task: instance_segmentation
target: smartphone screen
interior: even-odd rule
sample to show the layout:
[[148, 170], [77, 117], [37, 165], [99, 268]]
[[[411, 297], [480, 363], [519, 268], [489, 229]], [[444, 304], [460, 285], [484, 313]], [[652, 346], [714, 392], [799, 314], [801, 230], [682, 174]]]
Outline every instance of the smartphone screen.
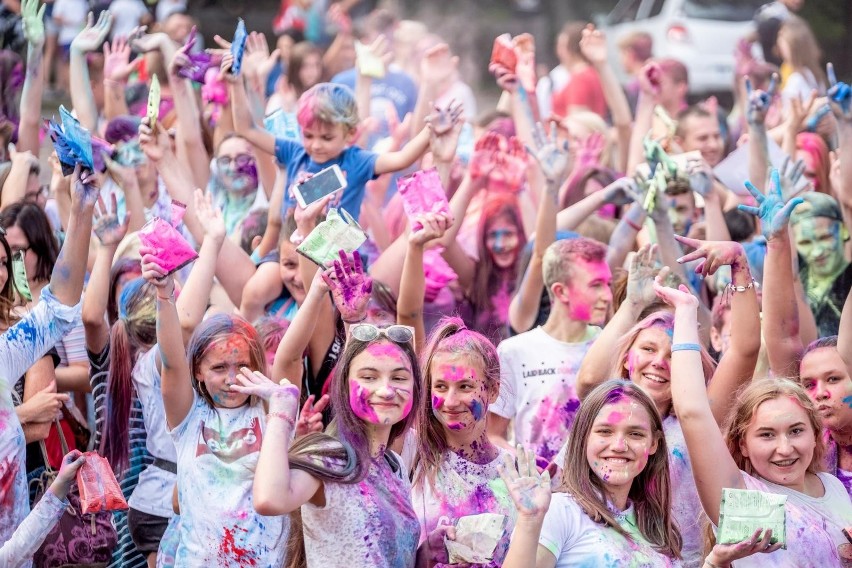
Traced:
[[346, 183], [338, 166], [332, 166], [316, 174], [301, 184], [296, 186], [304, 201], [305, 205], [308, 205], [346, 187]]

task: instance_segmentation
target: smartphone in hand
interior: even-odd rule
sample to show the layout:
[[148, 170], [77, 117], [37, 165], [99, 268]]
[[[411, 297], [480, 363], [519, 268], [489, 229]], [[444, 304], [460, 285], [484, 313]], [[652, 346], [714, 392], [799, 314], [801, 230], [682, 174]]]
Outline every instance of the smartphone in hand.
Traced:
[[336, 164], [319, 172], [300, 184], [296, 184], [293, 188], [296, 200], [301, 207], [305, 208], [309, 205], [327, 196], [342, 190], [348, 185], [342, 171]]

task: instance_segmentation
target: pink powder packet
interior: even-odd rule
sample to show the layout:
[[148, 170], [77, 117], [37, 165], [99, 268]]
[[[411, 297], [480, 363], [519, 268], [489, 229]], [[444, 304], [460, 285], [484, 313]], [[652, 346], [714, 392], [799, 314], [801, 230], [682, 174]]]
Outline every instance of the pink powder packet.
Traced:
[[186, 210], [186, 205], [181, 202], [176, 200], [172, 200], [171, 205], [171, 225], [176, 228], [179, 226], [185, 214]]
[[196, 259], [198, 255], [194, 249], [174, 227], [159, 217], [155, 217], [140, 229], [138, 235], [143, 246], [155, 249], [154, 255], [157, 259], [159, 266], [169, 275]]
[[[403, 207], [407, 217], [411, 220], [424, 213], [436, 213], [449, 214], [449, 206], [445, 191], [441, 183], [440, 178], [435, 167], [415, 172], [398, 180], [398, 187], [403, 203]], [[412, 230], [416, 231], [422, 226], [418, 223], [413, 223]]]

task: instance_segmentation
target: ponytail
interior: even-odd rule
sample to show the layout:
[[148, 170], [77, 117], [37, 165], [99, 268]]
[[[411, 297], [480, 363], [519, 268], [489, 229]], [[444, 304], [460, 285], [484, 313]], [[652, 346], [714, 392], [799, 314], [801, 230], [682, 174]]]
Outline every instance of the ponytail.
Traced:
[[132, 374], [134, 355], [127, 329], [127, 322], [120, 318], [112, 327], [110, 333], [110, 344], [109, 367], [107, 383], [106, 414], [99, 452], [112, 464], [117, 477], [121, 477], [122, 473], [127, 469], [129, 462], [129, 424], [133, 385]]

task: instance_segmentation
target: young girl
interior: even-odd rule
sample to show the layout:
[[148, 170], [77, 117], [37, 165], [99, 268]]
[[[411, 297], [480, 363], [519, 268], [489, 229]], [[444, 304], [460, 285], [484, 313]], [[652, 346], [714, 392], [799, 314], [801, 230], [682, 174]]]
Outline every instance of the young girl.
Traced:
[[806, 21], [796, 16], [791, 16], [785, 20], [778, 33], [776, 43], [777, 49], [783, 61], [782, 70], [786, 69], [789, 73], [785, 81], [781, 94], [784, 107], [788, 111], [791, 99], [796, 98], [806, 100], [813, 90], [824, 92], [826, 85], [826, 80], [822, 69], [820, 48], [809, 26]]
[[425, 397], [418, 423], [419, 450], [414, 460], [412, 502], [421, 524], [420, 540], [423, 551], [431, 561], [447, 562], [443, 534], [455, 532], [451, 527], [463, 516], [485, 513], [498, 513], [507, 517], [503, 535], [488, 566], [500, 566], [506, 553], [514, 524], [514, 509], [505, 487], [498, 479], [498, 466], [507, 452], [493, 445], [486, 434], [486, 419], [488, 408], [498, 397], [500, 384], [499, 359], [495, 348], [484, 336], [466, 328], [458, 318], [445, 317], [438, 324], [423, 355], [423, 370], [426, 388], [432, 397]]
[[804, 391], [793, 382], [779, 379], [759, 381], [750, 385], [737, 395], [724, 434], [720, 430], [712, 413], [701, 370], [700, 355], [698, 351], [697, 299], [682, 286], [677, 290], [663, 287], [659, 279], [654, 283], [657, 294], [675, 308], [672, 355], [672, 376], [676, 378], [672, 388], [673, 405], [682, 426], [693, 467], [693, 472], [703, 508], [714, 525], [719, 523], [723, 488], [749, 489], [786, 495], [786, 522], [787, 548], [737, 561], [736, 566], [841, 566], [851, 564], [850, 544], [841, 531], [852, 518], [852, 504], [842, 484], [833, 476], [819, 471], [824, 448], [820, 433], [819, 416]]
[[672, 497], [666, 443], [661, 418], [652, 399], [631, 382], [613, 380], [600, 385], [585, 398], [577, 414], [568, 442], [568, 454], [561, 483], [551, 499], [549, 473], [539, 477], [535, 465], [535, 456], [518, 447], [518, 473], [525, 478], [519, 480], [510, 457], [500, 474], [509, 489], [518, 512], [518, 520], [503, 568], [546, 568], [576, 566], [674, 566], [680, 557], [681, 537], [670, 510]]
[[[408, 474], [399, 456], [388, 448], [415, 422], [418, 408], [423, 404], [421, 376], [413, 346], [411, 329], [403, 326], [377, 327], [364, 323], [351, 326], [347, 345], [338, 363], [330, 395], [337, 415], [327, 431], [333, 438], [319, 434], [296, 440], [289, 458], [281, 449], [287, 447], [292, 434], [299, 402], [299, 390], [284, 378], [278, 386], [259, 373], [244, 370], [234, 391], [263, 397], [269, 403], [268, 428], [262, 447], [254, 484], [254, 505], [260, 514], [281, 515], [301, 510], [304, 532], [294, 525], [291, 537], [291, 566], [344, 566], [413, 567], [420, 527], [411, 503]], [[313, 464], [310, 469], [293, 461], [292, 453], [301, 456], [304, 463]], [[306, 558], [297, 558], [303, 539]], [[345, 459], [323, 457], [331, 451]]]

